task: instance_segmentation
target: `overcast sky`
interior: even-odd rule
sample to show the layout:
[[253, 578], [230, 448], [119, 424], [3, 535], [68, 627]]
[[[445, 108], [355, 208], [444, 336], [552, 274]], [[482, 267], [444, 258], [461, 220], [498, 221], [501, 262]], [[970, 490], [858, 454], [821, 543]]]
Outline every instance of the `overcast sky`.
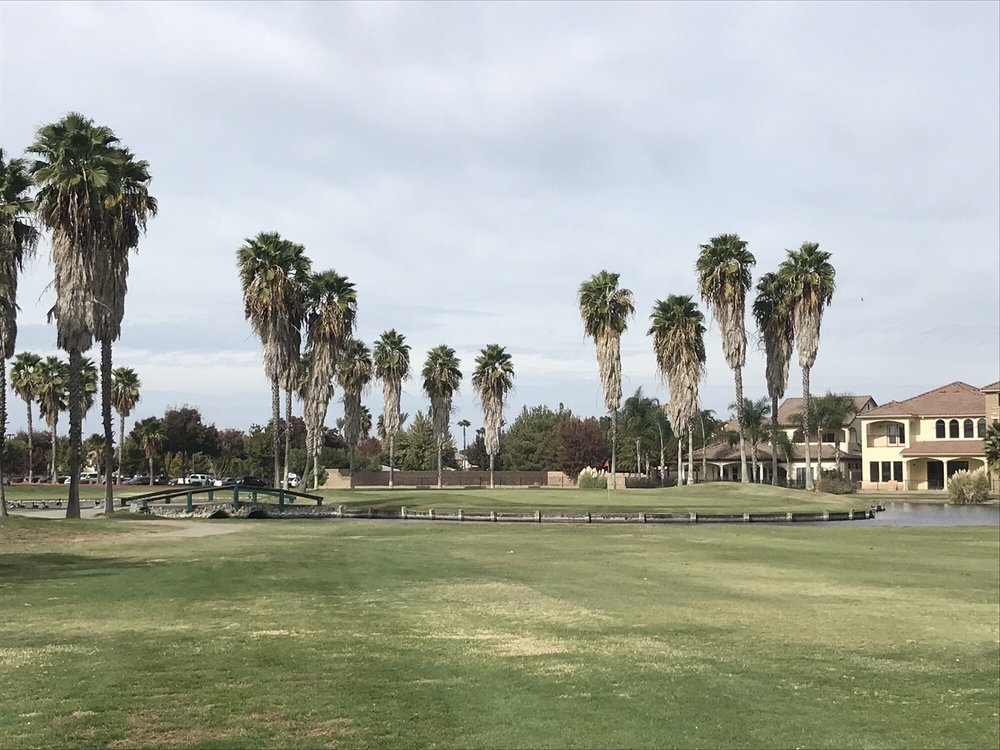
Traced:
[[[575, 298], [580, 282], [605, 267], [635, 294], [637, 313], [621, 343], [625, 394], [641, 387], [665, 401], [646, 330], [653, 301], [673, 293], [694, 294], [697, 247], [719, 233], [738, 232], [758, 259], [754, 280], [807, 239], [833, 254], [838, 289], [824, 320], [812, 390], [871, 394], [880, 404], [959, 379], [980, 387], [1000, 377], [1000, 4], [990, 3], [525, 3], [3, 3], [0, 10], [0, 147], [15, 155], [31, 143], [38, 127], [76, 110], [111, 128], [150, 167], [160, 210], [132, 263], [123, 335], [115, 350], [116, 365], [135, 367], [144, 383], [136, 418], [161, 414], [168, 405], [192, 404], [220, 428], [267, 422], [271, 402], [259, 345], [244, 318], [234, 255], [244, 239], [266, 229], [303, 244], [316, 269], [334, 268], [357, 283], [360, 336], [369, 344], [389, 326], [407, 335], [416, 371], [430, 348], [443, 342], [457, 349], [466, 375], [453, 420], [482, 421], [468, 381], [476, 352], [489, 342], [507, 346], [518, 372], [507, 421], [525, 405], [562, 403], [583, 416], [603, 411], [593, 343], [584, 339]], [[55, 327], [46, 324], [52, 272], [47, 241], [21, 283], [18, 349], [55, 354]], [[715, 325], [709, 322], [704, 406], [725, 415], [734, 392]], [[746, 396], [764, 397], [763, 354], [751, 345], [744, 377]], [[403, 411], [427, 408], [415, 378], [404, 387]], [[25, 426], [24, 408], [13, 400], [9, 432]], [[789, 395], [799, 395], [800, 372], [793, 362]], [[86, 434], [100, 429], [96, 407], [85, 424]], [[381, 411], [378, 388], [367, 399], [374, 415]], [[327, 424], [343, 412], [334, 402]]]

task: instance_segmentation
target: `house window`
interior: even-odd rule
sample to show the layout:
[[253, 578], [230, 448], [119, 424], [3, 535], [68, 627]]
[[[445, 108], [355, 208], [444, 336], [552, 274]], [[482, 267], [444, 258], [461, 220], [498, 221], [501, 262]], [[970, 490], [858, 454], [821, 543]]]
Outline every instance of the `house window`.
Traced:
[[822, 435], [822, 442], [827, 443], [833, 443], [838, 442], [836, 438], [836, 434], [832, 432], [824, 432]]
[[980, 418], [977, 423], [977, 438], [986, 438], [986, 421], [984, 418]]
[[959, 424], [958, 420], [952, 419], [949, 423], [949, 438], [959, 438]]
[[905, 441], [905, 428], [903, 425], [895, 424], [890, 424], [887, 429], [888, 441], [890, 445], [903, 444]]
[[887, 482], [891, 481], [891, 462], [883, 461], [881, 464], [881, 482]]
[[945, 425], [944, 420], [940, 419], [936, 421], [935, 429], [936, 427], [936, 438], [941, 439], [946, 438], [945, 429]]
[[901, 461], [896, 461], [892, 463], [893, 476], [893, 480], [897, 482], [903, 482], [903, 465]]
[[963, 438], [974, 438], [974, 432], [973, 421], [970, 419], [965, 419], [963, 425]]
[[879, 462], [875, 461], [870, 461], [870, 481], [876, 484], [879, 480]]
[[805, 468], [797, 467], [796, 470], [796, 484], [800, 486], [805, 486], [806, 475]]

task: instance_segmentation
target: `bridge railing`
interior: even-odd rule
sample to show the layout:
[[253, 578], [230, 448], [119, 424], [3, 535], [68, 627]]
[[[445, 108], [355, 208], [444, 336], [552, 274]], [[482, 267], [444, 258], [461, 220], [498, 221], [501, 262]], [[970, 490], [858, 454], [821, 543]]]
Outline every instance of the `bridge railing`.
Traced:
[[304, 499], [312, 501], [318, 506], [322, 506], [323, 496], [277, 488], [250, 487], [238, 485], [220, 487], [186, 487], [179, 489], [164, 489], [120, 498], [123, 507], [127, 501], [139, 502], [140, 508], [147, 508], [150, 502], [164, 501], [168, 503], [174, 498], [185, 497], [187, 511], [193, 511], [195, 502], [195, 496], [206, 495], [208, 502], [215, 502], [215, 493], [219, 493], [231, 501], [233, 509], [238, 509], [243, 501], [257, 502], [260, 495], [276, 498], [279, 509], [283, 509], [286, 503], [294, 503], [296, 499]]

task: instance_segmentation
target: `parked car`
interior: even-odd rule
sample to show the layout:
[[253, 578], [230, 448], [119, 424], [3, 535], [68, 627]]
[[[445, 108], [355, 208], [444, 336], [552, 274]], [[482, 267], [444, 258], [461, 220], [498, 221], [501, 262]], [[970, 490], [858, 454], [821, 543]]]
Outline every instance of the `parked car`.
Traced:
[[[80, 477], [80, 484], [94, 484], [99, 482], [99, 476], [97, 472], [81, 472]], [[70, 477], [66, 477], [63, 482], [65, 484], [70, 484]]]
[[149, 476], [137, 475], [130, 478], [124, 480], [121, 484], [126, 485], [150, 485], [150, 480]]
[[222, 477], [224, 478], [214, 480], [214, 486], [219, 487], [231, 486], [236, 483], [237, 477]]
[[189, 475], [184, 483], [193, 486], [212, 486], [214, 483], [214, 477], [208, 474], [194, 473]]
[[172, 479], [169, 475], [161, 474], [154, 477], [153, 481], [154, 485], [167, 485], [171, 483]]
[[246, 487], [258, 487], [265, 488], [269, 486], [265, 480], [255, 476], [242, 476], [235, 479], [234, 484]]
[[297, 488], [300, 483], [300, 477], [294, 473], [290, 473], [287, 475], [288, 485], [289, 488]]

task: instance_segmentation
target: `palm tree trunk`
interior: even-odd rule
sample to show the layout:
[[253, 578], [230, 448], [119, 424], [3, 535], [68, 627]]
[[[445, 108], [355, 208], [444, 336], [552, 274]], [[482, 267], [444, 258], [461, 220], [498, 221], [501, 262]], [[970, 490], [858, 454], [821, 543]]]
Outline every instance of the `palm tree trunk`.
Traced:
[[437, 488], [442, 490], [443, 486], [442, 461], [443, 441], [443, 437], [439, 437], [437, 444]]
[[110, 470], [111, 458], [114, 454], [113, 447], [113, 434], [111, 410], [111, 392], [112, 346], [110, 341], [101, 341], [101, 386], [102, 416], [104, 432], [105, 477], [105, 505], [104, 512], [109, 515], [114, 512], [112, 473]]
[[677, 469], [678, 473], [676, 482], [676, 486], [680, 487], [682, 483], [683, 470], [682, 451], [682, 434], [677, 434]]
[[69, 462], [70, 480], [67, 504], [66, 518], [80, 518], [79, 491], [80, 467], [80, 454], [82, 438], [82, 355], [79, 349], [71, 348], [69, 352], [69, 410], [70, 416], [69, 439]]
[[28, 443], [28, 474], [29, 484], [32, 484], [34, 480], [33, 471], [34, 460], [33, 455], [33, 433], [32, 408], [32, 402], [26, 399], [27, 411]]
[[119, 413], [119, 437], [117, 455], [117, 465], [116, 470], [119, 480], [121, 479], [121, 471], [123, 456], [123, 445], [125, 437], [125, 417], [124, 413]]
[[744, 419], [743, 387], [742, 376], [742, 368], [737, 366], [734, 370], [736, 394], [737, 414], [740, 443], [741, 467], [741, 483], [747, 483], [749, 480], [747, 469], [747, 455], [745, 442]]
[[617, 408], [612, 413], [612, 444], [611, 463], [610, 467], [612, 476], [612, 489], [617, 489], [616, 466], [616, 454], [617, 432]]
[[777, 410], [778, 412], [778, 401], [777, 396], [772, 396], [771, 422], [772, 424], [771, 441], [772, 462], [772, 486], [778, 486], [777, 463], [777, 437], [779, 428]]
[[688, 433], [688, 470], [687, 485], [694, 485], [693, 462], [693, 432], [689, 423], [687, 431]]
[[489, 457], [490, 461], [490, 487], [492, 490], [495, 486], [494, 481], [494, 455], [490, 453]]
[[660, 486], [665, 487], [665, 476], [666, 472], [665, 459], [665, 447], [664, 443], [662, 425], [658, 425], [659, 438], [660, 444]]
[[149, 473], [148, 478], [149, 476], [149, 486], [152, 487], [153, 485], [153, 475], [154, 459], [151, 455], [149, 458], [148, 456]]
[[0, 358], [0, 517], [8, 517], [8, 512], [5, 494], [5, 488], [2, 457], [5, 446], [5, 440], [7, 421], [6, 390], [6, 361]]
[[394, 489], [394, 434], [389, 435], [389, 489]]
[[703, 411], [699, 408], [699, 417], [701, 429], [702, 447], [702, 473], [701, 482], [707, 482], [707, 442], [706, 437]]
[[807, 490], [813, 490], [814, 486], [812, 477], [809, 435], [809, 410], [810, 402], [809, 385], [810, 367], [802, 367], [802, 376], [803, 408], [802, 426], [805, 448], [804, 447], [806, 465], [805, 480], [805, 486]]
[[353, 490], [355, 487], [355, 479], [354, 475], [355, 459], [355, 447], [351, 445], [349, 456], [349, 488]]
[[284, 437], [284, 470], [282, 476], [282, 488], [288, 490], [288, 481], [290, 450], [291, 421], [292, 413], [292, 390], [288, 387], [285, 392], [285, 401], [286, 407], [285, 412]]
[[313, 432], [310, 423], [310, 418], [308, 412], [308, 408], [304, 409], [306, 429], [305, 448], [305, 463], [302, 475], [302, 480], [301, 484], [303, 489], [308, 487], [311, 466], [311, 462], [313, 457]]
[[272, 380], [272, 414], [274, 473], [274, 488], [280, 488], [280, 474], [281, 468], [279, 434], [280, 424], [280, 391], [277, 379]]
[[636, 473], [637, 475], [641, 474], [640, 444], [641, 443], [640, 439], [635, 440], [636, 448]]
[[51, 428], [51, 458], [50, 475], [51, 483], [56, 484], [57, 482], [56, 467], [56, 447], [57, 425], [57, 417], [53, 421]]

